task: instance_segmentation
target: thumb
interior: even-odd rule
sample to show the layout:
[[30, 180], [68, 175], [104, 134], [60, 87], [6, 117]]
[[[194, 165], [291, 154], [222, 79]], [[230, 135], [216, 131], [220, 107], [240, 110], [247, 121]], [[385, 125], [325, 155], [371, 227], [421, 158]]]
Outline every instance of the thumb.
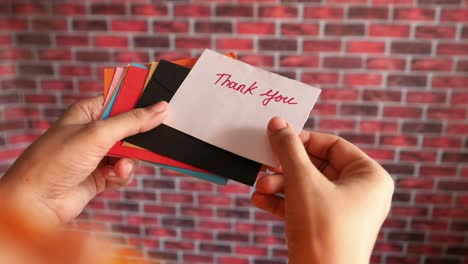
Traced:
[[98, 121], [93, 125], [91, 127], [91, 132], [87, 132], [92, 134], [94, 138], [99, 140], [105, 146], [110, 148], [117, 142], [125, 138], [136, 134], [145, 132], [161, 124], [167, 114], [168, 103], [162, 101], [145, 108], [138, 108], [115, 116], [107, 119]]
[[305, 149], [301, 140], [289, 123], [280, 117], [275, 117], [268, 123], [268, 132], [271, 145], [274, 152], [279, 160], [285, 175], [285, 182], [292, 180], [296, 182], [306, 177], [310, 177], [310, 173], [317, 169], [313, 165]]

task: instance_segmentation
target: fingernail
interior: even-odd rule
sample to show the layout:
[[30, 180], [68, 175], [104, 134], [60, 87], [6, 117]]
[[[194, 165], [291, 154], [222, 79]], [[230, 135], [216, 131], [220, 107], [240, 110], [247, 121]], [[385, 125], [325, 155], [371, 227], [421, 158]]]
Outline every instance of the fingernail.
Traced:
[[283, 118], [279, 117], [274, 117], [272, 120], [271, 118], [268, 128], [271, 132], [274, 132], [283, 129], [287, 127], [287, 123]]
[[131, 174], [131, 172], [132, 174], [135, 167], [134, 164], [133, 164], [130, 162], [129, 162], [125, 164], [125, 175], [127, 176]]
[[161, 101], [151, 106], [151, 110], [156, 113], [159, 113], [164, 111], [167, 110], [168, 106], [168, 103], [164, 101]]

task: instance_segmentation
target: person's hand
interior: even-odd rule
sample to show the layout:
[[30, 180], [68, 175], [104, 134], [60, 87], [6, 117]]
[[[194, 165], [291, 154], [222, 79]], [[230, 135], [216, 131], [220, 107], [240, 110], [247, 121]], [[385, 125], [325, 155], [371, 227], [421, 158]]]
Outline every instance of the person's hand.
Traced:
[[[303, 131], [299, 136], [285, 120], [277, 117], [270, 121], [268, 131], [271, 145], [279, 160], [281, 165], [276, 174], [261, 177], [256, 183], [256, 190], [252, 196], [252, 201], [255, 206], [276, 215], [285, 220], [286, 236], [290, 263], [368, 263], [379, 230], [389, 211], [394, 187], [393, 179], [380, 165], [355, 146], [340, 137], [321, 133]], [[280, 192], [285, 196], [277, 196]]]
[[79, 215], [88, 202], [99, 193], [107, 189], [126, 185], [131, 181], [137, 165], [136, 161], [126, 158], [121, 159], [105, 157], [107, 153], [114, 144], [122, 139], [135, 134], [147, 131], [159, 125], [167, 114], [167, 102], [160, 102], [147, 108], [137, 109], [112, 117], [106, 120], [99, 120], [103, 107], [103, 97], [99, 96], [76, 103], [43, 135], [34, 143], [24, 151], [3, 177], [0, 181], [0, 192], [12, 203], [22, 211], [26, 211], [32, 216], [62, 223], [66, 223]]

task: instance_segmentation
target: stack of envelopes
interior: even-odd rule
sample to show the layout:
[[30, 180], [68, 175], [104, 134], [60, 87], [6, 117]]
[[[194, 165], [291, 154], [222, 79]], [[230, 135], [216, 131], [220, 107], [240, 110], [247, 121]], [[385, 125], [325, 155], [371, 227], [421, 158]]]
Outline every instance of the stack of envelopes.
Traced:
[[[129, 137], [115, 145], [109, 152], [110, 156], [127, 157], [142, 160], [160, 167], [176, 171], [219, 184], [224, 185], [230, 179], [252, 186], [263, 164], [276, 167], [277, 163], [266, 139], [266, 122], [273, 116], [280, 115], [286, 118], [299, 115], [297, 125], [292, 124], [297, 129], [301, 129], [320, 91], [312, 86], [313, 90], [297, 92], [297, 87], [287, 87], [299, 100], [303, 92], [308, 100], [305, 107], [296, 107], [297, 102], [286, 97], [273, 97], [272, 89], [267, 92], [255, 94], [261, 83], [281, 85], [276, 79], [292, 80], [273, 74], [238, 61], [233, 53], [222, 55], [206, 49], [198, 61], [194, 59], [177, 60], [172, 62], [163, 60], [146, 65], [133, 63], [125, 67], [105, 68], [104, 73], [104, 108], [102, 120], [130, 110], [149, 106], [160, 101], [167, 101], [170, 107], [169, 116], [163, 124], [149, 131]], [[231, 71], [244, 81], [250, 76], [256, 80], [250, 87], [249, 95], [253, 96], [248, 98], [239, 91], [246, 90], [246, 86], [228, 78], [234, 74], [224, 75], [226, 71]], [[235, 123], [229, 122], [234, 112], [240, 115]], [[255, 122], [255, 114], [251, 111], [259, 111], [259, 122]], [[232, 129], [247, 128], [245, 132], [237, 132]], [[212, 113], [214, 109], [220, 109], [220, 113]], [[286, 110], [285, 106], [298, 108]], [[204, 78], [210, 78], [203, 83]], [[254, 94], [259, 97], [254, 100]], [[300, 82], [294, 81], [295, 86]], [[242, 114], [243, 109], [248, 112]], [[264, 102], [269, 99], [268, 104]]]

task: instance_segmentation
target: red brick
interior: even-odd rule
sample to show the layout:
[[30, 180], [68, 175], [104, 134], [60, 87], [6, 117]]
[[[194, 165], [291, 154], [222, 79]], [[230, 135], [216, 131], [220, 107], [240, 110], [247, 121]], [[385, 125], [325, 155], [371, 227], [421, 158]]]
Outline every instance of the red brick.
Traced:
[[36, 81], [29, 79], [16, 78], [12, 79], [2, 80], [2, 88], [7, 89], [19, 89], [30, 90], [35, 89], [36, 85]]
[[92, 4], [90, 8], [92, 14], [111, 15], [125, 15], [126, 11], [125, 10], [125, 6], [122, 4], [113, 3], [111, 4], [103, 4], [97, 3], [99, 4]]
[[13, 75], [16, 73], [16, 69], [14, 65], [0, 65], [0, 76], [4, 76]]
[[102, 48], [109, 47], [120, 47], [125, 48], [123, 47], [128, 47], [128, 39], [127, 37], [113, 36], [96, 36], [94, 39], [94, 46], [99, 47], [104, 47]]
[[[214, 259], [214, 256], [202, 255], [196, 255], [188, 253], [184, 253], [183, 255], [183, 259], [185, 262], [186, 263], [213, 263]], [[185, 250], [187, 249], [182, 249]]]
[[176, 48], [195, 49], [201, 49], [210, 48], [211, 46], [211, 40], [210, 38], [202, 37], [177, 37], [175, 42]]
[[370, 69], [383, 70], [404, 70], [405, 68], [405, 60], [403, 59], [388, 58], [384, 57], [386, 58], [368, 58], [366, 62], [366, 68]]
[[106, 20], [94, 19], [74, 19], [72, 25], [74, 30], [79, 31], [106, 31], [108, 28]]
[[185, 241], [185, 239], [192, 240], [213, 240], [214, 234], [210, 232], [197, 231], [183, 230], [182, 233], [182, 237]]
[[467, 114], [466, 109], [460, 108], [455, 108], [449, 107], [451, 108], [435, 107], [430, 107], [428, 110], [427, 114], [429, 118], [437, 120], [439, 119], [444, 120], [464, 120], [467, 118]]
[[271, 35], [275, 33], [275, 24], [273, 23], [259, 22], [238, 22], [237, 27], [237, 33], [242, 34], [246, 34], [265, 35]]
[[238, 55], [238, 59], [252, 65], [263, 67], [272, 67], [274, 64], [274, 60], [273, 56], [267, 55]]
[[115, 51], [114, 55], [115, 59], [116, 62], [120, 62], [124, 63], [133, 62], [148, 63], [146, 62], [150, 61], [149, 56], [147, 52], [127, 51]]
[[378, 107], [374, 105], [360, 105], [342, 104], [340, 108], [340, 113], [341, 115], [345, 115], [358, 116], [356, 115], [363, 116], [377, 116], [378, 111]]
[[55, 104], [57, 100], [57, 98], [55, 95], [43, 94], [40, 94], [36, 95], [25, 95], [25, 101], [26, 103], [41, 104]]
[[[283, 67], [299, 67], [312, 68], [316, 68], [318, 65], [319, 60], [318, 56], [297, 55], [293, 55], [289, 56], [282, 56], [280, 59], [280, 66]], [[322, 93], [322, 97], [323, 99], [323, 95]]]
[[279, 5], [275, 6], [261, 6], [259, 9], [259, 17], [264, 18], [274, 18], [278, 19], [289, 18], [297, 18], [298, 16], [298, 9], [297, 7], [289, 6], [284, 6]]
[[332, 36], [363, 36], [365, 31], [365, 28], [363, 24], [343, 24], [333, 23], [329, 23], [325, 25], [325, 35]]
[[453, 63], [452, 60], [444, 59], [413, 59], [411, 63], [412, 64], [411, 68], [413, 69], [411, 70], [422, 71], [451, 71]]
[[[391, 216], [427, 216], [428, 214], [428, 209], [425, 207], [414, 207], [416, 206], [411, 207], [399, 206], [393, 206], [391, 212]], [[397, 181], [397, 186], [400, 186], [399, 183], [401, 181]]]
[[40, 3], [13, 3], [12, 8], [13, 14], [18, 15], [33, 15], [44, 14], [46, 13], [46, 9], [44, 5]]
[[369, 28], [369, 35], [375, 37], [389, 37], [400, 38], [409, 37], [410, 32], [410, 28], [408, 25], [388, 24], [371, 24]]
[[355, 19], [387, 19], [389, 14], [389, 12], [388, 8], [384, 7], [367, 7], [355, 6], [351, 6], [348, 11], [348, 18]]
[[442, 131], [442, 124], [439, 122], [418, 122], [413, 121], [409, 122], [404, 122], [402, 128], [402, 132], [407, 133], [414, 133], [433, 134], [440, 134]]
[[176, 210], [176, 208], [171, 206], [163, 205], [156, 205], [148, 204], [144, 206], [144, 212], [147, 214], [155, 214], [159, 215], [164, 214], [171, 215], [175, 214]]
[[332, 40], [305, 40], [303, 44], [303, 50], [309, 52], [337, 52], [341, 50], [341, 45], [342, 45], [340, 41]]
[[23, 46], [23, 45], [30, 46], [32, 45], [37, 46], [50, 46], [51, 44], [50, 36], [46, 34], [36, 33], [22, 33], [16, 35], [16, 40], [18, 45]]
[[27, 49], [20, 49], [11, 48], [4, 50], [0, 50], [0, 59], [5, 60], [27, 60], [32, 58], [32, 54], [31, 50]]
[[380, 143], [383, 145], [387, 145], [405, 147], [417, 146], [418, 139], [414, 136], [381, 136], [380, 139]]
[[420, 21], [433, 21], [435, 18], [435, 11], [434, 9], [426, 8], [398, 8], [394, 10], [394, 18], [397, 20], [401, 20]]
[[225, 197], [209, 195], [202, 195], [201, 193], [198, 197], [198, 203], [200, 204], [209, 205], [228, 206], [232, 204], [232, 199], [229, 197]]
[[29, 75], [53, 75], [54, 73], [54, 71], [52, 65], [42, 65], [38, 64], [34, 65], [28, 64], [20, 64], [18, 68], [19, 68], [19, 70], [20, 74]]
[[450, 21], [467, 22], [468, 20], [468, 9], [462, 9], [458, 8], [456, 9], [443, 9], [441, 13], [441, 21]]
[[357, 69], [362, 68], [362, 59], [358, 57], [325, 57], [322, 64], [324, 68], [331, 68], [350, 69]]
[[233, 29], [232, 24], [231, 22], [216, 22], [200, 21], [195, 23], [195, 32], [206, 33], [232, 33]]
[[320, 96], [320, 101], [357, 101], [359, 96], [359, 91], [355, 90], [341, 89], [323, 89]]
[[179, 33], [188, 32], [189, 30], [189, 25], [188, 21], [156, 21], [153, 23], [153, 27], [155, 32], [172, 33]]
[[193, 201], [193, 196], [190, 194], [176, 194], [168, 193], [164, 193], [162, 194], [161, 195], [161, 200], [165, 202], [176, 203], [192, 203]]
[[26, 30], [28, 27], [28, 21], [24, 19], [14, 18], [1, 18], [0, 21], [0, 30], [10, 31], [11, 30], [19, 31]]
[[444, 154], [443, 152], [442, 161], [445, 162], [452, 162], [463, 163], [467, 163], [468, 161], [468, 152], [445, 152]]
[[431, 52], [431, 44], [429, 43], [413, 42], [393, 42], [391, 45], [391, 52], [394, 54], [412, 54], [410, 55], [417, 54], [430, 54]]
[[419, 92], [409, 91], [407, 94], [407, 99], [406, 97], [407, 102], [412, 103], [445, 103], [446, 99], [446, 95], [445, 93], [427, 92]]
[[161, 228], [146, 228], [146, 235], [151, 237], [152, 236], [156, 237], [157, 238], [175, 238], [177, 234], [176, 232], [177, 231], [173, 229]]
[[401, 161], [420, 162], [436, 162], [437, 158], [437, 153], [435, 152], [423, 151], [425, 152], [419, 151], [401, 151], [400, 154], [400, 159]]
[[[433, 217], [440, 218], [451, 218], [455, 220], [456, 219], [461, 218], [459, 219], [464, 219], [468, 218], [468, 210], [465, 208], [437, 208], [437, 207], [433, 209]], [[462, 187], [464, 185], [458, 184], [459, 187]], [[468, 187], [464, 186], [466, 188], [464, 189], [465, 191]], [[454, 185], [457, 186], [457, 184]]]
[[423, 231], [426, 230], [428, 231], [433, 230], [444, 231], [448, 229], [448, 222], [444, 220], [441, 221], [437, 220], [426, 220], [414, 219], [411, 224], [411, 227], [419, 231]]
[[427, 137], [424, 137], [423, 145], [424, 147], [437, 148], [441, 148], [445, 149], [450, 148], [460, 148], [462, 144], [462, 142], [461, 138], [451, 137], [431, 137], [425, 136]]
[[265, 256], [267, 253], [267, 249], [265, 248], [249, 246], [236, 246], [234, 250], [236, 254], [252, 256]]
[[463, 105], [467, 102], [468, 98], [468, 93], [453, 93], [451, 99], [451, 104], [462, 105]]
[[437, 54], [440, 55], [460, 55], [464, 56], [468, 55], [468, 44], [466, 43], [440, 43], [437, 47]]
[[443, 176], [452, 177], [456, 176], [456, 169], [455, 167], [451, 167], [431, 166], [422, 166], [420, 169], [420, 173], [422, 177], [438, 177]]
[[347, 44], [347, 52], [356, 53], [384, 53], [385, 51], [385, 43], [383, 42], [367, 41], [349, 41]]
[[79, 51], [75, 53], [76, 59], [76, 60], [83, 61], [108, 61], [111, 59], [111, 55], [109, 52], [103, 51]]
[[339, 81], [338, 80], [339, 77], [337, 73], [321, 72], [303, 72], [301, 76], [301, 81], [311, 85], [324, 84], [335, 84]]
[[91, 74], [91, 67], [87, 66], [81, 66], [75, 65], [77, 66], [62, 65], [64, 66], [60, 66], [59, 73], [63, 76], [90, 76]]
[[64, 19], [59, 19], [55, 18], [57, 19], [34, 19], [32, 22], [32, 26], [33, 30], [42, 31], [65, 31], [68, 29], [68, 25], [66, 20]]
[[86, 11], [85, 5], [81, 4], [72, 4], [68, 3], [66, 4], [54, 4], [53, 7], [53, 11], [55, 15], [63, 16], [72, 15], [83, 15], [87, 12]]
[[334, 19], [343, 19], [344, 17], [344, 13], [343, 8], [337, 7], [314, 6], [312, 7], [305, 7], [304, 14], [304, 18], [307, 19], [325, 19], [329, 20]]
[[[366, 89], [363, 93], [363, 99], [366, 101], [387, 102], [400, 102], [402, 97], [402, 95], [400, 91], [396, 91], [378, 90], [372, 90]], [[321, 98], [322, 100], [324, 91], [322, 91]], [[388, 107], [384, 108], [387, 109]]]
[[426, 204], [450, 204], [452, 201], [452, 197], [450, 194], [446, 194], [422, 193], [418, 193], [420, 194], [416, 194], [415, 200], [417, 203]]
[[169, 38], [164, 36], [135, 36], [133, 40], [135, 47], [159, 48], [168, 48], [169, 46]]
[[166, 5], [162, 4], [163, 5], [155, 4], [136, 4], [131, 6], [131, 13], [134, 15], [147, 16], [156, 17], [167, 16], [168, 12], [168, 9]]
[[447, 127], [446, 132], [450, 134], [464, 135], [468, 135], [468, 124], [448, 124]]
[[57, 33], [56, 40], [57, 45], [62, 46], [88, 46], [89, 44], [89, 40], [88, 36], [84, 35], [74, 35], [68, 34], [64, 35], [58, 34]]
[[252, 50], [253, 48], [253, 40], [251, 39], [230, 38], [229, 38], [224, 38], [220, 39], [217, 39], [216, 44], [217, 49], [226, 50]]
[[252, 5], [242, 5], [220, 4], [215, 7], [215, 10], [216, 16], [223, 17], [252, 17], [254, 13], [254, 9]]
[[344, 81], [345, 85], [352, 86], [377, 86], [381, 84], [382, 80], [382, 76], [377, 74], [349, 73], [350, 74], [345, 74]]
[[408, 248], [408, 253], [411, 254], [431, 255], [441, 254], [443, 252], [443, 248], [441, 246], [429, 245], [410, 245]]
[[467, 88], [468, 86], [468, 77], [460, 76], [434, 76], [432, 80], [432, 87], [437, 88], [451, 88], [460, 89]]
[[337, 108], [336, 104], [331, 104], [317, 103], [311, 113], [314, 115], [326, 116], [327, 115], [336, 116], [337, 112]]
[[221, 256], [218, 258], [219, 264], [246, 264], [250, 263], [248, 257], [233, 257], [225, 256]]
[[319, 129], [330, 130], [350, 131], [354, 131], [356, 126], [356, 122], [352, 120], [340, 120], [324, 119], [320, 119], [318, 125]]
[[294, 39], [260, 39], [258, 44], [260, 50], [270, 51], [273, 50], [292, 51], [296, 51], [297, 49], [297, 41]]
[[416, 27], [416, 32], [415, 34], [416, 38], [427, 39], [445, 39], [443, 38], [451, 39], [455, 37], [456, 32], [456, 28], [453, 26], [442, 26], [438, 25], [430, 26], [421, 26], [423, 25]]
[[459, 60], [457, 64], [456, 69], [459, 72], [468, 72], [468, 60]]
[[281, 24], [281, 34], [284, 35], [288, 35], [307, 36], [315, 36], [319, 34], [319, 25], [317, 24], [308, 24], [301, 22], [303, 23], [287, 23]]
[[178, 4], [176, 3], [174, 7], [174, 14], [175, 16], [188, 17], [207, 17], [211, 15], [211, 10], [209, 5], [199, 5], [193, 4], [189, 5], [183, 4]]
[[[14, 120], [29, 119], [36, 118], [40, 117], [40, 113], [39, 108], [23, 107], [7, 107], [3, 112], [4, 118], [7, 120]], [[12, 142], [10, 141], [10, 143], [14, 143]]]
[[148, 29], [148, 22], [144, 20], [119, 20], [113, 19], [111, 22], [111, 28], [113, 31], [132, 32], [146, 32]]
[[402, 87], [426, 87], [427, 85], [427, 77], [425, 76], [409, 75], [389, 75], [387, 79], [388, 86], [393, 87], [391, 86]]

